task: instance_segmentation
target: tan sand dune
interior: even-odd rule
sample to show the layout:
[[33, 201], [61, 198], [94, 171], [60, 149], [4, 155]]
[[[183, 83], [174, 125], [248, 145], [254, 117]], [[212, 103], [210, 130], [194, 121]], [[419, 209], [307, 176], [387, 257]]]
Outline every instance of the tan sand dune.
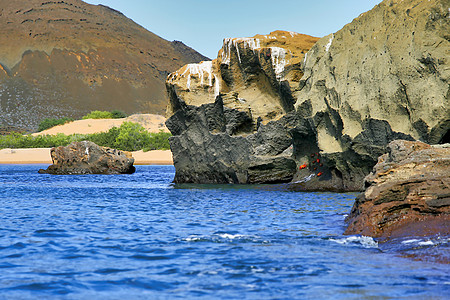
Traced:
[[[52, 162], [50, 154], [50, 148], [35, 148], [31, 149], [0, 149], [0, 164], [51, 164]], [[161, 165], [169, 165], [173, 164], [172, 155], [170, 150], [155, 150], [146, 152], [140, 151], [132, 152], [133, 157], [135, 158], [135, 165], [144, 165], [148, 164]]]
[[68, 135], [73, 134], [89, 134], [107, 131], [113, 127], [119, 127], [124, 122], [132, 122], [140, 124], [150, 132], [154, 132], [155, 133], [161, 131], [168, 132], [168, 130], [164, 124], [166, 119], [162, 115], [148, 114], [137, 114], [121, 119], [95, 119], [79, 120], [62, 125], [56, 126], [47, 130], [33, 134], [34, 136], [41, 135], [54, 135], [61, 133]]

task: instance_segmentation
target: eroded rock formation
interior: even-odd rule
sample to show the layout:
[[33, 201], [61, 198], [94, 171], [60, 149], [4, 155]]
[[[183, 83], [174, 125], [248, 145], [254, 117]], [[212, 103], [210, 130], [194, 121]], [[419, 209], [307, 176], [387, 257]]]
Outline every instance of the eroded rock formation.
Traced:
[[413, 142], [398, 140], [389, 143], [388, 152], [380, 157], [372, 172], [365, 179], [366, 191], [359, 195], [347, 220], [349, 224], [345, 234], [359, 234], [386, 239], [395, 237], [429, 235], [440, 234], [445, 236], [450, 234], [450, 144], [433, 146], [420, 142]]
[[175, 182], [220, 183], [259, 183], [290, 182], [294, 176], [296, 171], [296, 163], [292, 156], [292, 140], [288, 127], [295, 127], [299, 118], [294, 114], [285, 115], [295, 110], [291, 90], [297, 86], [302, 75], [300, 64], [304, 55], [317, 40], [317, 38], [292, 32], [277, 31], [267, 35], [258, 35], [252, 38], [225, 39], [217, 60], [188, 65], [168, 76], [167, 86], [170, 102], [168, 108], [168, 114], [173, 116], [165, 123], [174, 136], [170, 139], [176, 170]]
[[38, 172], [42, 174], [63, 175], [105, 174], [103, 175], [124, 174], [131, 174], [135, 172], [134, 162], [131, 153], [106, 147], [101, 147], [92, 142], [86, 141], [81, 142], [74, 142], [65, 147], [62, 146], [50, 149], [53, 164], [45, 170], [42, 169]]
[[[295, 101], [292, 97], [292, 89], [296, 89], [303, 74], [300, 65], [306, 52], [314, 45], [318, 38], [293, 32], [281, 31], [276, 31], [266, 35], [259, 35], [249, 38], [230, 38], [224, 39], [222, 48], [219, 52], [217, 59], [196, 64], [189, 64], [168, 76], [167, 83], [176, 95], [189, 105], [198, 105], [214, 102], [217, 95], [221, 93], [225, 106], [247, 112], [254, 122], [260, 117], [264, 123], [279, 118], [287, 112], [294, 110]], [[170, 98], [168, 109], [169, 116], [175, 112], [178, 104], [176, 98]]]
[[177, 112], [165, 123], [174, 136], [169, 139], [173, 155], [174, 164], [176, 168], [175, 182], [192, 183], [278, 183], [291, 181], [296, 171], [296, 164], [291, 156], [293, 150], [288, 148], [291, 144], [291, 138], [286, 128], [292, 120], [286, 117], [279, 121], [260, 126], [258, 131], [245, 137], [241, 135], [233, 135], [234, 132], [247, 131], [252, 131], [253, 125], [252, 119], [245, 112], [224, 107], [222, 96], [218, 95], [214, 103], [210, 103], [197, 106], [189, 106], [179, 99]]
[[51, 1], [31, 0], [0, 0], [0, 126], [12, 126], [34, 130], [42, 119], [50, 117], [67, 117], [78, 118], [93, 110], [106, 110], [119, 109], [129, 114], [145, 112], [159, 114], [163, 114], [167, 105], [164, 83], [168, 74], [191, 62], [197, 62], [208, 59], [180, 42], [169, 42], [146, 30], [119, 12], [102, 5], [91, 5], [78, 0]]
[[[364, 177], [369, 173], [390, 142], [397, 139], [422, 141], [433, 144], [449, 142], [450, 134], [450, 63], [448, 54], [450, 50], [450, 21], [448, 0], [386, 0], [367, 13], [361, 15], [338, 32], [321, 39], [307, 52], [307, 47], [291, 47], [290, 39], [302, 39], [311, 47], [315, 39], [310, 37], [278, 32], [268, 35], [264, 42], [257, 38], [226, 39], [217, 59], [197, 65], [188, 65], [168, 76], [167, 87], [170, 98], [168, 114], [172, 116], [167, 125], [174, 135], [171, 141], [177, 172], [175, 182], [205, 182], [201, 176], [178, 175], [192, 173], [208, 173], [208, 182], [233, 182], [226, 174], [247, 174], [250, 169], [248, 157], [263, 155], [266, 161], [277, 161], [280, 155], [296, 164], [296, 171], [292, 178], [292, 189], [347, 191], [362, 190]], [[225, 125], [219, 129], [207, 125], [213, 123], [211, 115], [202, 112], [210, 106], [221, 106], [222, 102], [224, 107], [214, 118], [221, 117]], [[214, 162], [225, 154], [234, 159], [225, 169], [216, 167]], [[231, 146], [219, 153], [220, 143], [232, 145], [236, 140], [243, 140], [246, 155], [240, 158], [244, 148]], [[262, 47], [268, 40], [279, 43], [276, 47]], [[276, 144], [276, 151], [260, 152], [260, 149], [268, 149]], [[201, 141], [203, 136], [212, 137], [206, 142]], [[255, 137], [273, 130], [263, 138]], [[195, 152], [197, 159], [187, 157]], [[234, 161], [235, 157], [247, 162]], [[253, 182], [248, 179], [236, 182]]]

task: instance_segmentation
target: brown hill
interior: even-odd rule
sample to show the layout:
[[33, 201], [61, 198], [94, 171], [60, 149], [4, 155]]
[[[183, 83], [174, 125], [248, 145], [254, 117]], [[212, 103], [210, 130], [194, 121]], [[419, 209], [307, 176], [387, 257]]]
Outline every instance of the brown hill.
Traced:
[[60, 117], [64, 116], [77, 118], [92, 110], [105, 110], [118, 109], [129, 113], [140, 112], [163, 113], [167, 102], [165, 94], [164, 81], [169, 73], [188, 63], [208, 59], [179, 41], [169, 42], [139, 26], [119, 12], [105, 6], [87, 4], [79, 0], [48, 1], [44, 0], [0, 0], [0, 83], [0, 126], [13, 126], [32, 129], [45, 117]]

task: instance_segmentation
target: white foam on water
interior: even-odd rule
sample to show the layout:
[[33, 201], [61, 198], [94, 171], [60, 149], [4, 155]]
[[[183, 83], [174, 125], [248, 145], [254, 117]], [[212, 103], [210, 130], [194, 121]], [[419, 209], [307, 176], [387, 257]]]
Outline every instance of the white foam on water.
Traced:
[[364, 247], [365, 248], [378, 248], [378, 242], [375, 241], [372, 237], [364, 236], [350, 236], [345, 238], [339, 239], [329, 239], [332, 241], [342, 245], [360, 245]]
[[[212, 242], [212, 241], [225, 240], [246, 239], [253, 240], [259, 238], [256, 236], [251, 236], [239, 234], [219, 233], [221, 234], [213, 234], [210, 236], [206, 236], [192, 235], [181, 240], [188, 242], [209, 241]], [[266, 242], [268, 241], [263, 241]]]
[[237, 234], [236, 235], [225, 233], [224, 234], [220, 234], [216, 235], [224, 239], [234, 239], [245, 238], [249, 238], [249, 236], [248, 236]]
[[423, 241], [418, 243], [419, 246], [431, 246], [436, 244], [432, 241], [430, 240], [429, 240], [427, 241]]
[[205, 239], [199, 236], [190, 236], [184, 239], [183, 240], [188, 242], [192, 242], [204, 240]]
[[411, 245], [411, 244], [415, 246], [434, 246], [448, 243], [450, 240], [450, 238], [440, 237], [433, 237], [435, 238], [421, 239], [416, 239], [416, 238], [403, 241], [401, 243], [405, 245]]
[[421, 240], [416, 239], [412, 239], [410, 240], [402, 241], [402, 244], [409, 244], [418, 242]]

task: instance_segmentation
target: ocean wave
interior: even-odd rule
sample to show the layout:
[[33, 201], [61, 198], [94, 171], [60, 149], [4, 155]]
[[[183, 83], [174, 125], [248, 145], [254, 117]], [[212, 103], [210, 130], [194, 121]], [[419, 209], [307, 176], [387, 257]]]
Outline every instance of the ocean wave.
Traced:
[[437, 237], [428, 238], [424, 238], [420, 239], [421, 238], [415, 238], [402, 241], [401, 240], [401, 244], [408, 246], [433, 246], [442, 245], [446, 244], [450, 242], [450, 238], [437, 236]]
[[329, 239], [329, 240], [337, 243], [343, 245], [352, 245], [361, 246], [365, 248], [378, 248], [378, 242], [373, 239], [372, 237], [364, 236], [350, 236], [345, 238], [339, 239], [332, 239], [334, 238]]
[[192, 235], [186, 238], [182, 239], [182, 241], [189, 242], [207, 242], [224, 243], [232, 241], [247, 242], [266, 243], [269, 241], [265, 241], [260, 238], [261, 237], [249, 235], [236, 234], [224, 233], [217, 233], [209, 236], [196, 235]]

